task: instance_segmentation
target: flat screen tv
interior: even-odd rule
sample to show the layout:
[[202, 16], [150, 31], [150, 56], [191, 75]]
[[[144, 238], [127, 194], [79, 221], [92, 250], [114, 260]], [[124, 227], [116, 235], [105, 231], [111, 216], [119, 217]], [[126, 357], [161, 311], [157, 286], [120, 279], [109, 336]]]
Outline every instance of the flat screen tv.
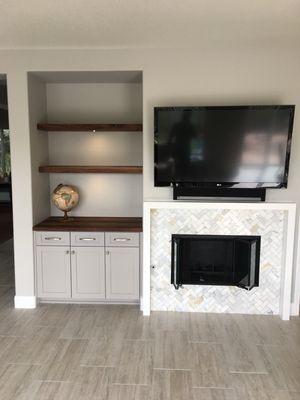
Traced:
[[280, 105], [276, 106], [242, 106], [208, 107], [158, 107], [154, 109], [155, 119], [155, 186], [186, 185], [196, 185], [200, 187], [255, 188], [276, 188], [287, 187], [291, 140], [295, 107], [291, 105]]

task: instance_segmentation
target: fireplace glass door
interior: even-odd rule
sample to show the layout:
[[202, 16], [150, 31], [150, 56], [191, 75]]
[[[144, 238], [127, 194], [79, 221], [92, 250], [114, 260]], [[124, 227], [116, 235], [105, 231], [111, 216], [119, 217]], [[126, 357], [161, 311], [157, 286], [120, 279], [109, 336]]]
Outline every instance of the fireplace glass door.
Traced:
[[235, 285], [249, 290], [255, 286], [258, 286], [259, 270], [260, 237], [254, 236], [188, 235], [172, 235], [172, 258], [171, 281], [177, 289], [183, 284], [190, 285]]

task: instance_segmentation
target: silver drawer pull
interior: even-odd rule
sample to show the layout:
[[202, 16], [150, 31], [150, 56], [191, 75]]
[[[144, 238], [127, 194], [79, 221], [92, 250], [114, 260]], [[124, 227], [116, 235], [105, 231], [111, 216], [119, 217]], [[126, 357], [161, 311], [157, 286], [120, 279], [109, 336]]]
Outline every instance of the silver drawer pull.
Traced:
[[62, 239], [59, 237], [46, 237], [43, 239], [48, 240], [59, 241]]
[[88, 238], [79, 238], [79, 240], [84, 241], [95, 241], [96, 239], [97, 238], [92, 238], [86, 237]]
[[117, 242], [124, 242], [129, 241], [132, 239], [128, 238], [114, 238], [113, 240]]

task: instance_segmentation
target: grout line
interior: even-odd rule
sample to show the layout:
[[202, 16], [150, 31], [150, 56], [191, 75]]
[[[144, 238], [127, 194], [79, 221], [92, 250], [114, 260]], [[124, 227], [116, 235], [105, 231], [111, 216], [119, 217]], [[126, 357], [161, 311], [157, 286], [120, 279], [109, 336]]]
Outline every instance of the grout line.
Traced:
[[148, 384], [141, 384], [125, 383], [111, 383], [107, 385], [110, 386], [138, 386], [149, 387], [152, 385]]
[[269, 373], [268, 372], [264, 372], [250, 371], [235, 371], [229, 370], [229, 373], [234, 374], [240, 374], [257, 375], [269, 375]]
[[206, 389], [223, 390], [228, 390], [232, 391], [236, 389], [237, 388], [231, 387], [214, 386], [192, 386], [192, 389]]
[[38, 363], [34, 363], [18, 362], [11, 362], [5, 363], [5, 361], [3, 365], [22, 365], [27, 366], [25, 365], [32, 366], [39, 366], [41, 367], [47, 364]]
[[192, 369], [190, 368], [162, 368], [156, 367], [151, 369], [155, 370], [170, 371], [192, 371]]
[[81, 367], [90, 368], [116, 368], [116, 366], [114, 365], [96, 365], [90, 364], [92, 365], [85, 364], [81, 364], [80, 362], [79, 366]]
[[74, 383], [73, 381], [69, 380], [64, 381], [60, 380], [51, 380], [47, 379], [47, 380], [38, 379], [34, 379], [35, 382], [51, 383]]
[[208, 341], [194, 340], [188, 340], [188, 343], [193, 343], [198, 344], [196, 343], [203, 344], [217, 344], [221, 345], [227, 342], [212, 341]]

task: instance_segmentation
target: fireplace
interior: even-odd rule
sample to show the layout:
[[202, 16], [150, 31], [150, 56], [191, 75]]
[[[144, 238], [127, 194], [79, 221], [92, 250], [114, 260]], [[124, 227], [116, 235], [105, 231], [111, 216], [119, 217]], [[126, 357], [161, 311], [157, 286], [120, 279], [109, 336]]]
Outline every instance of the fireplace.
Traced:
[[261, 240], [260, 236], [205, 235], [173, 234], [172, 240], [171, 282], [177, 290], [183, 285], [212, 285], [235, 286], [249, 290], [260, 285], [259, 284], [260, 244]]

